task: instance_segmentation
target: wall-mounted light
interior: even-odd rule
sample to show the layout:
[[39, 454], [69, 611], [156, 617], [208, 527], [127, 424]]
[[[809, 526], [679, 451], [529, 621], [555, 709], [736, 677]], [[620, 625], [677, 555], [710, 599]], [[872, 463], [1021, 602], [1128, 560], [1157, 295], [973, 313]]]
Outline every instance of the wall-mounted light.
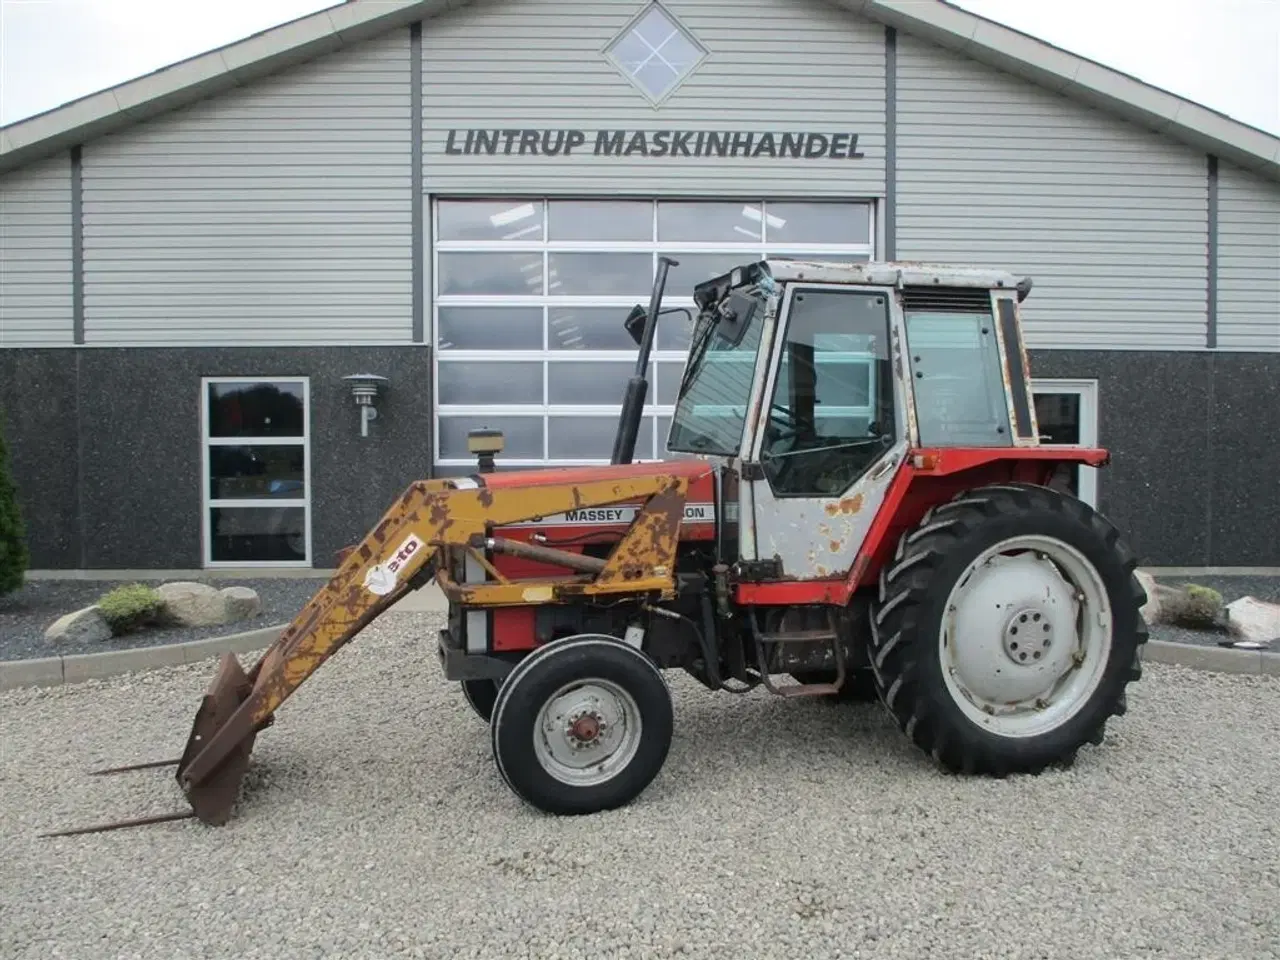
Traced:
[[378, 384], [387, 382], [388, 378], [374, 374], [353, 374], [342, 378], [351, 385], [352, 394], [360, 410], [361, 418], [361, 437], [368, 437], [368, 424], [377, 417], [378, 413], [374, 403], [378, 393]]

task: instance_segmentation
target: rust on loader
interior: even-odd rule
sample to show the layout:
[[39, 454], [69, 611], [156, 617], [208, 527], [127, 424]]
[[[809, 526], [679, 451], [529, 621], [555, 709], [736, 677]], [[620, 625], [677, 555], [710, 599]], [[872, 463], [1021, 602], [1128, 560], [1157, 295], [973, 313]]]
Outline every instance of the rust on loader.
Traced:
[[[96, 771], [100, 775], [172, 765], [191, 811], [41, 834], [46, 837], [87, 833], [193, 817], [211, 826], [225, 825], [235, 804], [257, 734], [272, 723], [276, 711], [319, 667], [377, 617], [407, 594], [435, 578], [452, 603], [490, 607], [559, 601], [583, 596], [650, 591], [657, 599], [673, 596], [675, 560], [689, 480], [686, 475], [660, 473], [582, 483], [549, 482], [512, 489], [462, 488], [453, 480], [418, 481], [409, 486], [364, 540], [346, 553], [339, 568], [246, 674], [234, 654], [225, 654], [196, 714], [181, 758]], [[485, 529], [569, 510], [642, 500], [643, 504], [605, 561], [544, 547], [537, 551], [540, 560], [587, 571], [583, 576], [512, 579], [498, 575], [494, 584], [460, 585], [447, 574], [457, 552], [467, 553], [498, 574], [474, 544], [485, 541]]]

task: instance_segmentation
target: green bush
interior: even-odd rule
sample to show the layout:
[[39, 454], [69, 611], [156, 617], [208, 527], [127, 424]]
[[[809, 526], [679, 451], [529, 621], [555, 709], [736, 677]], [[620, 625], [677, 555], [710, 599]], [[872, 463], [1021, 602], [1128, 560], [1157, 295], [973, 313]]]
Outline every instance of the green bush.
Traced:
[[1221, 626], [1224, 609], [1223, 597], [1217, 590], [1197, 584], [1187, 583], [1175, 594], [1170, 603], [1170, 621], [1177, 625], [1197, 629], [1213, 629]]
[[25, 530], [17, 499], [17, 492], [10, 475], [7, 450], [2, 431], [0, 429], [0, 596], [16, 591], [22, 587], [30, 556], [26, 545]]
[[156, 590], [143, 584], [136, 583], [118, 587], [104, 595], [97, 603], [99, 611], [116, 637], [156, 623], [163, 610], [163, 601]]

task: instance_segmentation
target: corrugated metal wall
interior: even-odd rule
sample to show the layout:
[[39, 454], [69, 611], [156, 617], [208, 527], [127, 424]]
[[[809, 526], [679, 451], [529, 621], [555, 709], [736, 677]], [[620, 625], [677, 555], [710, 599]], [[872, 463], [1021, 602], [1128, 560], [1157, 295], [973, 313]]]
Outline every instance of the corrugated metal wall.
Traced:
[[[542, 0], [469, 7], [428, 24], [423, 37], [424, 182], [429, 193], [478, 193], [619, 191], [647, 197], [661, 195], [879, 196], [884, 188], [884, 29], [817, 0], [668, 0], [665, 5], [711, 54], [657, 110], [600, 53], [645, 5], [641, 0]], [[862, 159], [795, 159], [592, 155], [598, 130], [721, 131], [845, 133], [857, 135]], [[518, 155], [518, 145], [511, 155], [449, 155], [445, 150], [450, 129], [582, 129], [587, 142], [570, 156]]]
[[1218, 313], [1217, 320], [1218, 346], [1222, 348], [1261, 351], [1280, 351], [1280, 186], [1223, 162], [1219, 168], [1219, 226]]
[[1204, 349], [1207, 324], [1207, 166], [1202, 154], [1012, 77], [909, 37], [901, 37], [898, 50], [897, 177], [898, 192], [897, 255], [903, 258], [984, 262], [1031, 274], [1036, 287], [1025, 307], [1029, 344], [1038, 348]]
[[35, 347], [71, 344], [73, 339], [71, 183], [69, 155], [65, 152], [0, 177], [0, 347]]
[[381, 38], [84, 146], [83, 159], [86, 341], [91, 344], [370, 343], [411, 339], [411, 152], [408, 30], [396, 30]]

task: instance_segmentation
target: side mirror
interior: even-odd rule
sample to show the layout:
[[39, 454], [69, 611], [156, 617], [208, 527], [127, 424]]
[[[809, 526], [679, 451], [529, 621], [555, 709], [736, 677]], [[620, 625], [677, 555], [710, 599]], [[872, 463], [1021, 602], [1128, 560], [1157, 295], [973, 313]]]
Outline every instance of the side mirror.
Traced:
[[647, 311], [642, 305], [636, 304], [624, 321], [624, 327], [637, 346], [641, 346], [644, 327], [647, 317]]
[[748, 325], [754, 314], [758, 300], [735, 290], [720, 307], [718, 311], [719, 316], [716, 331], [718, 337], [736, 347], [742, 340]]

